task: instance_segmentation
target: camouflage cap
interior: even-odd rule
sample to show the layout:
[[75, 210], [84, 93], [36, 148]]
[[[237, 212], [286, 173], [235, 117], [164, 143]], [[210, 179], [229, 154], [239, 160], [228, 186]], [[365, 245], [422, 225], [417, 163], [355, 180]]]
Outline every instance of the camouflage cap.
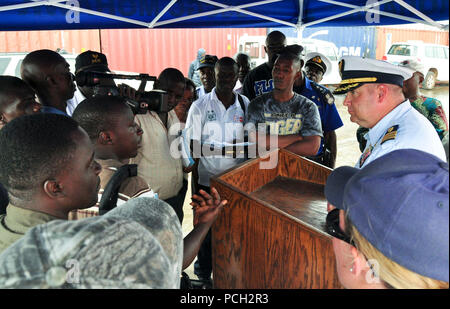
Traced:
[[0, 288], [153, 288], [179, 288], [183, 251], [183, 237], [181, 227], [175, 212], [167, 203], [157, 199], [141, 197], [133, 199], [104, 215], [74, 221], [56, 220], [30, 229], [25, 236], [5, 250], [0, 256]]

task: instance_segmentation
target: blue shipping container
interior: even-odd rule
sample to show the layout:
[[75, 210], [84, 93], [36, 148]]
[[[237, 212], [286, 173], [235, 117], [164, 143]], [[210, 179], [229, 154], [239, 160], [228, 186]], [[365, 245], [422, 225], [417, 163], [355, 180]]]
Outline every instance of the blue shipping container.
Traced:
[[[303, 38], [312, 38], [331, 42], [335, 44], [338, 49], [339, 57], [348, 55], [353, 56], [362, 56], [375, 59], [376, 57], [376, 27], [313, 27], [304, 29], [302, 35]], [[275, 30], [281, 31], [288, 37], [297, 37], [298, 35], [296, 29], [292, 28], [271, 28], [270, 31]]]

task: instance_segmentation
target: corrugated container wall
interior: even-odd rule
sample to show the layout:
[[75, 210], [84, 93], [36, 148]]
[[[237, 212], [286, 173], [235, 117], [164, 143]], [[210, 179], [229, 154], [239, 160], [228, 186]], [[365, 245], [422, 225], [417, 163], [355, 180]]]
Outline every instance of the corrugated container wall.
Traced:
[[387, 53], [387, 49], [391, 46], [392, 43], [403, 42], [410, 40], [417, 40], [425, 42], [423, 43], [428, 43], [444, 45], [449, 45], [449, 32], [441, 31], [420, 30], [404, 29], [400, 29], [385, 27], [377, 27], [377, 40], [376, 59], [381, 59]]
[[[89, 49], [103, 52], [107, 55], [111, 70], [115, 70], [145, 73], [156, 76], [166, 67], [175, 67], [187, 75], [189, 64], [195, 59], [198, 48], [205, 48], [208, 54], [214, 54], [219, 57], [232, 56], [237, 52], [239, 38], [245, 34], [265, 36], [268, 30], [262, 28], [218, 28], [216, 29], [136, 29], [41, 31], [0, 32], [0, 52], [28, 52], [38, 49], [63, 49], [70, 53], [78, 54]], [[430, 43], [449, 45], [449, 33], [444, 31], [401, 29], [386, 27], [376, 27], [376, 35], [368, 35], [361, 29], [353, 29], [358, 35], [347, 35], [351, 42], [342, 43], [336, 42], [343, 55], [345, 48], [356, 50], [361, 45], [361, 55], [369, 49], [371, 58], [376, 45], [376, 59], [382, 59], [392, 43], [410, 40], [419, 40]], [[334, 34], [328, 37], [314, 36], [320, 39], [334, 41], [340, 36], [333, 32], [343, 29], [329, 29], [328, 34]], [[360, 44], [362, 32], [364, 36], [364, 44]], [[308, 31], [314, 32], [321, 29], [312, 29]], [[305, 37], [312, 34], [305, 31]]]
[[77, 30], [55, 31], [20, 31], [0, 32], [0, 52], [6, 53], [11, 52], [29, 52], [39, 49], [49, 49], [54, 50], [63, 49], [70, 53], [77, 54], [87, 50], [101, 51], [107, 55], [109, 65], [112, 70], [127, 71], [145, 73], [156, 76], [164, 69], [168, 67], [175, 67], [187, 75], [190, 62], [195, 59], [199, 48], [204, 48], [208, 53], [219, 57], [228, 56], [234, 56], [238, 49], [238, 41], [240, 36], [246, 35], [266, 35], [266, 28], [227, 28], [225, 29], [125, 29], [103, 30]]
[[40, 49], [50, 49], [52, 50], [63, 49], [70, 53], [77, 54], [90, 49], [93, 50], [100, 50], [100, 34], [99, 30], [76, 30], [60, 31], [56, 30], [54, 31], [14, 31], [0, 32], [0, 52], [4, 53], [13, 52], [29, 52]]
[[199, 48], [204, 48], [208, 54], [216, 55], [220, 58], [226, 56], [232, 57], [237, 52], [239, 37], [245, 35], [266, 35], [266, 29], [226, 28], [228, 29], [132, 29], [110, 30], [101, 30], [102, 51], [107, 55], [111, 69], [116, 70], [145, 73], [156, 76], [164, 69], [168, 67], [173, 67], [178, 69], [187, 76], [189, 65], [196, 57]]

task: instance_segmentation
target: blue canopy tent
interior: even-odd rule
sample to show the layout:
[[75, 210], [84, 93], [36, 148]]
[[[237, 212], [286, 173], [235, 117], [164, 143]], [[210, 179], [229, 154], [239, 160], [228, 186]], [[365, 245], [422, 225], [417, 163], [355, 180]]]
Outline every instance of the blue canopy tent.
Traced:
[[448, 29], [448, 25], [442, 25], [436, 21], [449, 19], [449, 0], [343, 0], [337, 1], [329, 0], [208, 0], [77, 0], [2, 0], [0, 3], [0, 31], [72, 29], [152, 28], [198, 28], [257, 27], [261, 28], [280, 27], [294, 27], [298, 29], [315, 26], [372, 26], [411, 23], [421, 23], [434, 26], [440, 29]]

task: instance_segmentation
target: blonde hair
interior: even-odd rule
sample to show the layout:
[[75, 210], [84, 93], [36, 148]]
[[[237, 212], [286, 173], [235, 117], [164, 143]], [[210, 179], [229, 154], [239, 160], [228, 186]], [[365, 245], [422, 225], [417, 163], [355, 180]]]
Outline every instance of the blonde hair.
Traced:
[[375, 274], [384, 284], [387, 288], [404, 289], [449, 289], [449, 283], [420, 275], [402, 266], [383, 255], [379, 250], [374, 247], [361, 235], [353, 224], [349, 221], [346, 215], [346, 228], [351, 236], [358, 250], [365, 256], [367, 260], [376, 260], [378, 265], [375, 270]]

